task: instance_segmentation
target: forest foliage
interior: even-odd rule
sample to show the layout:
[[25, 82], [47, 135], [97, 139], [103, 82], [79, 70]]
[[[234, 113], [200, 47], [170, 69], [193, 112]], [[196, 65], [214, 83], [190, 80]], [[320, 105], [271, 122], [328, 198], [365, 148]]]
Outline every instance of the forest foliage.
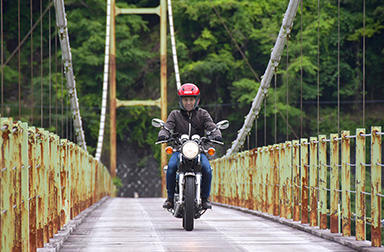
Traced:
[[[268, 144], [297, 138], [337, 132], [339, 119], [341, 129], [353, 130], [363, 126], [363, 82], [365, 82], [365, 127], [384, 124], [383, 112], [384, 108], [384, 35], [384, 7], [379, 0], [366, 1], [365, 29], [363, 26], [363, 1], [340, 0], [339, 33], [337, 1], [321, 1], [305, 1], [298, 11], [287, 46], [283, 54], [276, 76], [272, 81], [267, 101], [257, 121], [257, 132], [253, 128], [249, 146]], [[228, 149], [242, 124], [260, 84], [260, 79], [265, 70], [287, 6], [288, 1], [274, 0], [172, 0], [178, 57], [182, 82], [194, 82], [201, 88], [201, 106], [208, 109], [215, 121], [229, 119], [232, 125], [223, 135]], [[60, 71], [60, 50], [55, 39], [54, 14], [53, 9], [49, 12], [51, 23], [45, 14], [42, 26], [38, 25], [34, 31], [32, 40], [28, 38], [21, 48], [21, 69], [19, 75], [17, 55], [4, 68], [4, 115], [18, 117], [18, 80], [20, 75], [21, 83], [22, 110], [20, 118], [36, 126], [41, 126], [40, 113], [44, 114], [43, 126], [59, 133], [68, 132], [68, 127], [62, 126], [65, 120], [60, 105], [66, 94]], [[73, 64], [87, 145], [91, 154], [95, 150], [99, 127], [102, 87], [105, 38], [105, 16], [106, 8], [104, 0], [90, 0], [86, 1], [66, 0], [66, 7]], [[156, 15], [119, 15], [116, 19], [117, 96], [119, 100], [158, 99], [160, 94], [159, 19]], [[153, 144], [157, 136], [157, 130], [150, 126], [151, 118], [161, 116], [158, 108], [135, 107], [131, 108], [119, 108], [117, 114], [117, 132], [119, 142], [153, 150], [158, 158], [158, 148]], [[4, 60], [18, 45], [17, 1], [4, 0]], [[178, 108], [170, 41], [168, 36], [168, 111]], [[30, 1], [21, 1], [21, 39], [26, 35], [30, 27]], [[160, 1], [146, 0], [118, 1], [119, 8], [136, 7], [156, 7]], [[44, 0], [42, 9], [38, 1], [32, 1], [32, 20], [36, 22], [40, 13], [50, 2]], [[363, 37], [365, 41], [365, 69], [363, 65]], [[338, 94], [340, 98], [340, 114], [338, 120]], [[48, 122], [48, 113], [54, 115]], [[31, 56], [35, 60], [31, 69]], [[47, 49], [51, 43], [51, 54]], [[275, 117], [277, 126], [275, 137]], [[40, 36], [41, 29], [45, 33]]]

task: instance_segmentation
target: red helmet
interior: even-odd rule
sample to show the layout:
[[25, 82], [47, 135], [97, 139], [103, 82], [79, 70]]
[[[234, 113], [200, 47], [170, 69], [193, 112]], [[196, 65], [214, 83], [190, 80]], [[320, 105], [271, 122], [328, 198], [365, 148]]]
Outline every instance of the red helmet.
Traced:
[[182, 103], [182, 97], [195, 97], [196, 99], [194, 106], [194, 110], [198, 105], [200, 100], [200, 92], [198, 87], [194, 84], [190, 83], [186, 83], [181, 86], [178, 91], [179, 101], [179, 105], [182, 110], [186, 110], [185, 109]]

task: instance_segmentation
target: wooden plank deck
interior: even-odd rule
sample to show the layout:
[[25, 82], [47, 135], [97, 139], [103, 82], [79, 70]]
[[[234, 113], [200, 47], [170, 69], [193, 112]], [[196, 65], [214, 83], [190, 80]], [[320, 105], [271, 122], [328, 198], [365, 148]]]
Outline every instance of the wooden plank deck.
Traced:
[[70, 236], [60, 251], [66, 252], [73, 251], [106, 251], [110, 252], [119, 251], [149, 251], [181, 251], [185, 252], [204, 251], [214, 252], [223, 251], [306, 251], [314, 252], [329, 251], [352, 251], [352, 249], [331, 241], [325, 240], [302, 231], [252, 215], [226, 208], [215, 206], [199, 219], [195, 221], [195, 229], [190, 232], [183, 230], [181, 219], [176, 219], [161, 207], [164, 199], [158, 198], [111, 198], [89, 215], [84, 221]]

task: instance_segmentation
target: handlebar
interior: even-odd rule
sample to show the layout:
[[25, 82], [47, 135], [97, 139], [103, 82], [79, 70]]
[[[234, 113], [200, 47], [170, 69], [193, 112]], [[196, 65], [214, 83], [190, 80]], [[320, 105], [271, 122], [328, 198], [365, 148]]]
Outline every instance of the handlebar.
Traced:
[[[224, 143], [216, 140], [211, 140], [206, 137], [204, 137], [200, 138], [201, 143], [202, 142], [206, 142], [204, 143], [210, 142], [215, 144], [224, 145]], [[159, 144], [168, 143], [176, 140], [178, 138], [174, 138], [173, 137], [169, 138], [165, 140], [155, 142], [155, 144]]]
[[165, 140], [160, 141], [156, 141], [155, 144], [159, 144], [168, 143], [172, 141], [173, 140], [175, 139], [170, 138]]

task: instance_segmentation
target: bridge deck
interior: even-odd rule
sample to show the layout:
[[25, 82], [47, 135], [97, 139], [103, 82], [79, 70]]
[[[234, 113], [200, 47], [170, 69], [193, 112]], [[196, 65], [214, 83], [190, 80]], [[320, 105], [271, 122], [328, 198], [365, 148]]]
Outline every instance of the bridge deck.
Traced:
[[195, 222], [195, 229], [191, 232], [183, 231], [181, 219], [177, 219], [161, 208], [164, 199], [156, 198], [142, 198], [138, 199], [128, 198], [111, 198], [88, 216], [80, 226], [75, 230], [64, 244], [60, 251], [149, 251], [181, 251], [185, 252], [200, 251], [288, 251], [351, 251], [351, 249], [338, 244], [263, 218], [221, 207], [213, 206], [213, 210], [208, 212]]

